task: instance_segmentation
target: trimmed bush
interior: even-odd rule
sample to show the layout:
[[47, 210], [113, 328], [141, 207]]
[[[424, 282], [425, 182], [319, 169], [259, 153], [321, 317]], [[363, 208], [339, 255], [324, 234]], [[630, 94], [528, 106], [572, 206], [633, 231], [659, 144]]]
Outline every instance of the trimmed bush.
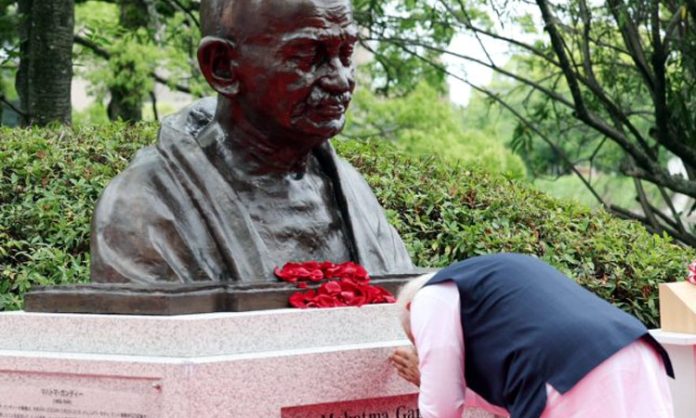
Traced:
[[570, 201], [559, 201], [535, 189], [528, 183], [451, 164], [443, 164], [435, 159], [406, 158], [384, 143], [346, 142], [336, 142], [339, 153], [353, 163], [367, 179], [390, 216], [390, 220], [400, 233], [416, 263], [422, 266], [443, 267], [454, 261], [491, 252], [517, 252], [537, 255], [598, 295], [637, 317], [650, 327], [655, 327], [659, 322], [657, 283], [680, 280], [686, 275], [686, 265], [696, 256], [696, 251], [673, 244], [670, 238], [650, 234], [638, 223], [615, 218], [603, 210], [592, 210]]
[[67, 284], [87, 281], [89, 274], [89, 244], [90, 222], [95, 202], [108, 182], [127, 165], [138, 149], [156, 140], [156, 125], [130, 127], [120, 124], [106, 124], [72, 130], [68, 128], [42, 129], [18, 129], [0, 128], [0, 310], [22, 308], [24, 293], [34, 285]]
[[[668, 238], [651, 235], [638, 224], [613, 218], [603, 210], [593, 211], [572, 203], [555, 200], [534, 189], [526, 183], [429, 158], [406, 157], [389, 144], [373, 142], [335, 141], [338, 151], [363, 173], [386, 209], [392, 222], [402, 235], [416, 263], [422, 266], [439, 267], [473, 255], [503, 251], [512, 251], [538, 255], [599, 295], [638, 317], [649, 326], [656, 326], [658, 317], [657, 283], [682, 279], [687, 263], [696, 256], [695, 250], [674, 245]], [[21, 309], [23, 294], [34, 285], [78, 283], [88, 280], [90, 218], [96, 199], [110, 179], [124, 168], [138, 149], [155, 141], [157, 125], [147, 124], [131, 127], [119, 123], [74, 129], [0, 129], [0, 310]]]

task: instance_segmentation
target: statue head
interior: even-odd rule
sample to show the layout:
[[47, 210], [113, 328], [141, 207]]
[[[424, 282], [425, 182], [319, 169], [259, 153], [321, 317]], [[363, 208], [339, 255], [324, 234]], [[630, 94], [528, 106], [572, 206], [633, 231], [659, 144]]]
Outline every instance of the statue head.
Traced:
[[200, 68], [208, 82], [228, 105], [218, 108], [226, 113], [217, 118], [229, 118], [232, 123], [243, 121], [260, 130], [269, 136], [307, 143], [324, 141], [340, 132], [345, 122], [345, 114], [355, 85], [352, 58], [354, 45], [357, 39], [357, 30], [353, 22], [350, 0], [202, 0], [201, 21], [204, 38], [198, 52]]

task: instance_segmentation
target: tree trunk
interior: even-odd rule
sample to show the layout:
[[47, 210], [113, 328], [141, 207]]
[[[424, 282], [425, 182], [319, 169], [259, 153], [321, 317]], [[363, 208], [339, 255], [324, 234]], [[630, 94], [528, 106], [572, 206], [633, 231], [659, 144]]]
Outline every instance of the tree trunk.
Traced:
[[[144, 101], [142, 92], [133, 92], [121, 86], [115, 86], [110, 89], [111, 99], [107, 109], [110, 120], [122, 120], [128, 122], [136, 122], [142, 120], [142, 109]], [[126, 30], [131, 31], [147, 27], [149, 22], [149, 17], [146, 0], [119, 0], [120, 12], [120, 25]], [[126, 65], [118, 69], [119, 73], [126, 73], [134, 71]]]
[[74, 23], [74, 0], [19, 0], [20, 23], [19, 27], [20, 43], [20, 63], [16, 78], [16, 86], [20, 98], [22, 111], [26, 114], [22, 121], [25, 125], [44, 125], [56, 121], [65, 124], [71, 124], [71, 109], [72, 54]]
[[[5, 104], [0, 100], [0, 126], [4, 125], [3, 124], [3, 113]], [[4, 91], [2, 81], [2, 74], [0, 74], [0, 98], [4, 98]]]

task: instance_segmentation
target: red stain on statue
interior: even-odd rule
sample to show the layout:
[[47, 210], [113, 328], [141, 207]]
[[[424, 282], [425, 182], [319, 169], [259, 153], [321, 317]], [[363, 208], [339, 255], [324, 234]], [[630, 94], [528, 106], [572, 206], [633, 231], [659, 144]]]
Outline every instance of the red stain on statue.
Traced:
[[289, 299], [290, 305], [297, 308], [320, 308], [354, 306], [361, 306], [365, 304], [394, 303], [396, 299], [390, 292], [379, 286], [371, 285], [368, 272], [361, 266], [352, 262], [337, 264], [327, 261], [321, 262], [313, 261], [299, 263], [295, 262], [287, 263], [281, 268], [276, 267], [274, 271], [275, 275], [282, 280], [295, 284], [298, 288], [306, 289], [309, 283], [321, 283], [317, 288], [292, 294]]

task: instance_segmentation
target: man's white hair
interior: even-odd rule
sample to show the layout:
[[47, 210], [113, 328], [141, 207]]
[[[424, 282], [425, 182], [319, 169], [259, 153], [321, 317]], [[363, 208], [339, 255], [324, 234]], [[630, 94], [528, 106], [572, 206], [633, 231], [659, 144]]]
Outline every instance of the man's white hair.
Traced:
[[398, 291], [397, 304], [399, 307], [399, 314], [402, 326], [407, 335], [411, 339], [410, 312], [410, 305], [416, 294], [437, 272], [432, 272], [417, 277], [411, 280], [407, 283]]

